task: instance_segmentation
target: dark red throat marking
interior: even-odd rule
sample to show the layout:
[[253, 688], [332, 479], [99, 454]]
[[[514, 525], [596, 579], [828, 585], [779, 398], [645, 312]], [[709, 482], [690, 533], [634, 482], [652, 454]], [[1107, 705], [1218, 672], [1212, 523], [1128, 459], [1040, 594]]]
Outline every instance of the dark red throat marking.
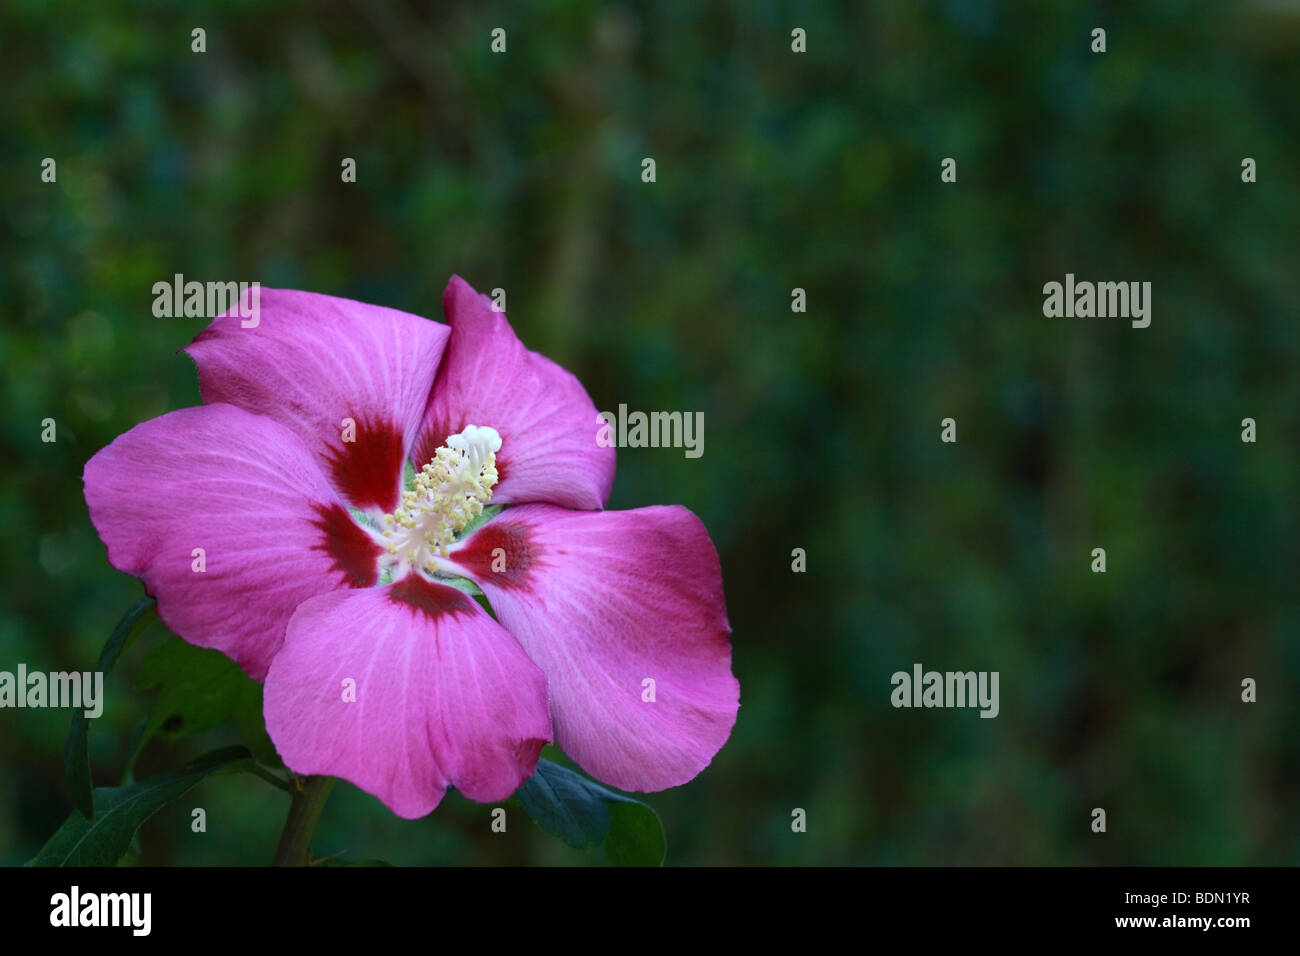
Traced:
[[526, 524], [511, 521], [504, 516], [491, 522], [472, 535], [468, 545], [450, 555], [451, 559], [471, 572], [477, 580], [504, 588], [521, 590], [529, 587], [530, 571], [536, 562], [532, 529]]
[[444, 614], [472, 614], [477, 608], [473, 601], [462, 592], [454, 588], [430, 582], [413, 572], [389, 588], [390, 600], [407, 606], [426, 615], [431, 620], [436, 620]]
[[397, 427], [388, 422], [370, 422], [354, 418], [356, 425], [355, 441], [341, 443], [329, 451], [329, 467], [334, 481], [352, 506], [362, 509], [374, 506], [386, 512], [394, 512], [400, 501], [400, 488], [402, 472], [403, 437]]
[[337, 504], [315, 506], [318, 516], [313, 523], [321, 530], [324, 541], [312, 549], [324, 551], [333, 558], [332, 570], [341, 572], [350, 586], [358, 588], [374, 586], [378, 576], [377, 559], [384, 551], [365, 531], [356, 524], [344, 508]]

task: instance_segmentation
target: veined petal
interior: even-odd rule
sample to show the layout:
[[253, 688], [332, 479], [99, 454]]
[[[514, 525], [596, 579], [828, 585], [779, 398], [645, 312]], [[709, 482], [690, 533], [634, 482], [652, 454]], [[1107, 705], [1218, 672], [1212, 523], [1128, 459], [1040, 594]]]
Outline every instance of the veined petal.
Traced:
[[157, 601], [158, 616], [178, 635], [199, 646], [217, 648], [239, 663], [250, 676], [261, 681], [282, 641], [286, 625], [299, 602], [334, 589], [374, 584], [379, 547], [349, 517], [297, 436], [281, 424], [230, 405], [218, 404], [177, 410], [136, 426], [91, 458], [84, 470], [85, 494], [92, 522], [107, 547], [110, 564], [141, 579]]
[[731, 653], [719, 561], [705, 528], [689, 510], [678, 506], [659, 506], [623, 512], [575, 512], [547, 505], [526, 505], [506, 510], [459, 545], [450, 555], [484, 590], [498, 618], [547, 675], [556, 742], [591, 775], [625, 790], [650, 791], [686, 783], [705, 767], [728, 738], [737, 714], [739, 686], [730, 669]]
[[197, 363], [204, 402], [226, 402], [270, 417], [293, 429], [319, 461], [334, 487], [355, 508], [391, 511], [397, 504], [401, 486], [402, 463], [418, 428], [449, 333], [445, 325], [392, 309], [307, 292], [261, 289], [257, 325], [246, 328], [236, 312], [216, 319], [184, 349]]
[[271, 666], [265, 689], [266, 727], [286, 765], [298, 773], [340, 776], [376, 796], [401, 817], [417, 818], [434, 810], [449, 784], [479, 803], [505, 799], [534, 772], [541, 747], [551, 740], [545, 677], [511, 636], [463, 592], [412, 575], [390, 586], [329, 594], [305, 602], [290, 620], [284, 645]]
[[493, 496], [494, 503], [544, 502], [580, 509], [600, 509], [610, 496], [615, 468], [615, 450], [597, 443], [601, 422], [585, 389], [572, 373], [522, 345], [503, 313], [493, 311], [491, 301], [454, 275], [443, 296], [443, 307], [452, 332], [424, 417], [423, 429], [412, 458], [419, 468], [449, 436], [459, 433], [466, 425], [492, 426], [503, 441], [495, 463], [500, 477]]

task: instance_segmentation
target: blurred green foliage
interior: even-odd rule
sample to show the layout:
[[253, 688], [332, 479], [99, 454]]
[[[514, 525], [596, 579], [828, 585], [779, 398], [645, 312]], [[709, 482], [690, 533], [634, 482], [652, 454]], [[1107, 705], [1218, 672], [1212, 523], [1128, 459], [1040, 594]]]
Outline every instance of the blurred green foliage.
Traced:
[[[704, 411], [704, 457], [662, 449], [621, 450], [612, 508], [680, 501], [703, 517], [721, 553], [743, 705], [732, 741], [694, 783], [650, 798], [667, 827], [670, 863], [1274, 864], [1300, 861], [1300, 713], [1298, 295], [1300, 4], [940, 2], [522, 3], [84, 3], [8, 0], [3, 16], [2, 399], [0, 668], [86, 670], [140, 584], [110, 568], [87, 516], [79, 480], [84, 460], [134, 423], [200, 400], [190, 359], [176, 354], [206, 323], [153, 317], [151, 284], [177, 274], [339, 294], [435, 317], [449, 274], [507, 291], [510, 316], [524, 342], [573, 369], [600, 407]], [[336, 787], [313, 849], [399, 863], [596, 863], [515, 816], [506, 835], [490, 833], [487, 809], [452, 796], [428, 819], [403, 822], [356, 788]], [[191, 834], [188, 802], [165, 808], [139, 834], [146, 863], [267, 862], [288, 806], [283, 794], [247, 775], [208, 778], [186, 799], [207, 809], [208, 833]], [[0, 711], [0, 863], [27, 860], [71, 810], [60, 757], [68, 711]], [[1001, 672], [1001, 714], [891, 708], [889, 675], [920, 661], [928, 668]], [[1064, 277], [1153, 282], [1153, 323], [1043, 317], [1041, 286]], [[107, 712], [90, 730], [97, 783], [114, 782], [149, 699], [131, 689], [145, 649], [167, 637], [156, 623], [110, 678]], [[234, 738], [230, 725], [194, 740], [152, 743], [135, 769], [142, 778]], [[939, 420], [957, 419], [959, 443], [939, 443]], [[507, 28], [508, 53], [489, 53], [489, 30]], [[1109, 833], [1089, 832], [1091, 808], [1108, 809]], [[939, 183], [940, 159], [958, 159], [958, 183]], [[1108, 573], [1089, 573], [1091, 548], [1107, 548]], [[1259, 680], [1259, 703], [1239, 701], [1244, 676]], [[1089, 52], [1093, 27], [1108, 29], [1108, 53]], [[790, 313], [791, 288], [807, 289], [808, 313]], [[340, 183], [341, 158], [357, 159], [358, 182]], [[1257, 159], [1259, 182], [1242, 184], [1242, 157]], [[791, 53], [791, 28], [807, 30], [808, 53]], [[657, 159], [657, 183], [640, 182], [642, 157]], [[1239, 441], [1245, 416], [1258, 420], [1258, 443]], [[192, 28], [207, 29], [207, 53], [190, 53]], [[39, 180], [45, 156], [58, 160], [56, 185]], [[794, 547], [807, 549], [808, 572], [791, 573]], [[793, 808], [807, 810], [807, 833], [790, 832]], [[58, 442], [40, 442], [44, 418], [57, 420]]]

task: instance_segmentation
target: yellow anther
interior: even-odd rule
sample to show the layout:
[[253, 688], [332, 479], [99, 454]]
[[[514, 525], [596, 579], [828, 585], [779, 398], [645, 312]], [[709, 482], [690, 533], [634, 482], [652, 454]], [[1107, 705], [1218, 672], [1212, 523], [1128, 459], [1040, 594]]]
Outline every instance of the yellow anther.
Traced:
[[451, 436], [414, 478], [411, 489], [402, 493], [398, 510], [383, 517], [383, 534], [389, 541], [389, 553], [399, 557], [401, 565], [429, 569], [433, 556], [445, 557], [457, 534], [475, 517], [481, 514], [498, 480], [494, 454], [501, 448], [501, 438], [493, 428], [470, 425], [459, 434]]

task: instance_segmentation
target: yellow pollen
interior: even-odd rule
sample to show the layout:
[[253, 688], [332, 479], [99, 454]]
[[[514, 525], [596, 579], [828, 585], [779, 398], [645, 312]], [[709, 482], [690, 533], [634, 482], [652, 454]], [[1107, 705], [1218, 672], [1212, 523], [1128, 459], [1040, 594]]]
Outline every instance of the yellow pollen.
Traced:
[[471, 425], [447, 440], [415, 477], [411, 489], [403, 492], [399, 508], [383, 517], [383, 535], [388, 543], [388, 551], [404, 565], [431, 570], [434, 557], [445, 557], [457, 534], [483, 511], [498, 480], [494, 454], [501, 448], [501, 436], [492, 428]]

